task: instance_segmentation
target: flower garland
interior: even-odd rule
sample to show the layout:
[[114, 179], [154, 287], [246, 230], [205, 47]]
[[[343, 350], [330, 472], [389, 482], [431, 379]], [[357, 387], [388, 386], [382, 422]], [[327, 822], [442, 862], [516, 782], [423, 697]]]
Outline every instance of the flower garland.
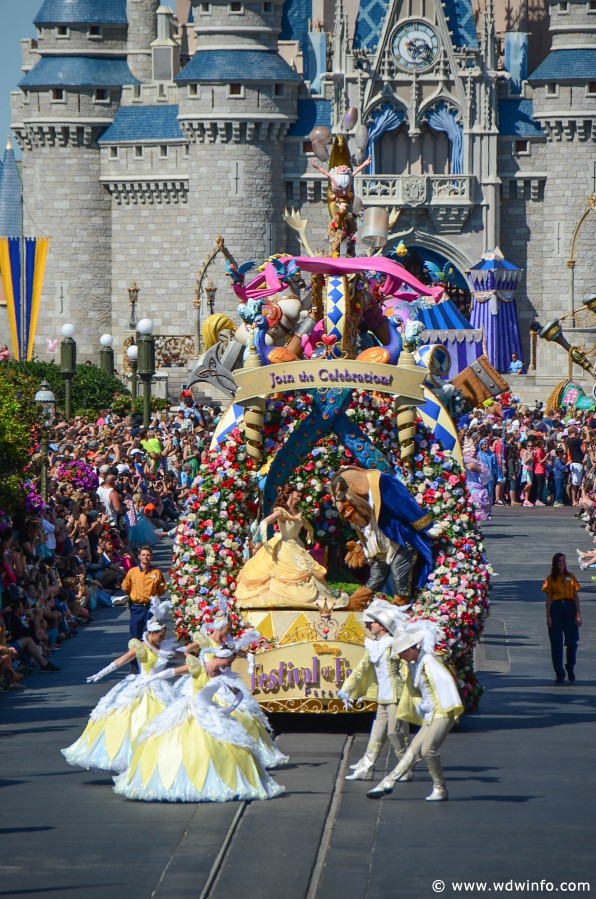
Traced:
[[70, 461], [61, 462], [55, 472], [55, 479], [60, 483], [70, 483], [78, 490], [89, 492], [96, 490], [99, 485], [99, 480], [98, 476], [93, 468], [85, 462], [81, 460], [68, 460]]
[[[394, 406], [390, 403], [377, 401], [363, 393], [353, 400], [347, 412], [382, 452], [421, 506], [432, 510], [435, 520], [441, 522], [445, 532], [432, 544], [436, 566], [424, 588], [418, 594], [412, 608], [414, 617], [427, 618], [437, 623], [445, 634], [437, 649], [446, 654], [454, 666], [465, 706], [472, 709], [482, 693], [473, 672], [472, 651], [481, 634], [488, 609], [489, 568], [483, 556], [484, 547], [466, 487], [465, 475], [453, 459], [444, 453], [421, 422], [417, 421], [416, 452], [411, 469], [402, 467]], [[261, 476], [256, 463], [248, 456], [241, 433], [236, 429], [200, 469], [185, 517], [177, 527], [172, 574], [172, 593], [178, 635], [184, 639], [192, 635], [208, 619], [211, 598], [216, 589], [233, 598], [237, 576], [244, 562], [251, 523], [261, 518], [258, 503], [258, 482]], [[332, 433], [321, 440], [295, 472], [292, 482], [304, 491], [303, 514], [312, 523], [318, 547], [342, 543], [355, 537], [351, 529], [340, 520], [329, 490], [330, 477], [343, 465], [354, 464], [354, 458]], [[307, 393], [269, 401], [264, 418], [264, 449], [269, 460], [280, 450], [296, 425], [308, 415], [312, 399]], [[233, 632], [240, 632], [245, 625], [232, 600], [229, 615]]]

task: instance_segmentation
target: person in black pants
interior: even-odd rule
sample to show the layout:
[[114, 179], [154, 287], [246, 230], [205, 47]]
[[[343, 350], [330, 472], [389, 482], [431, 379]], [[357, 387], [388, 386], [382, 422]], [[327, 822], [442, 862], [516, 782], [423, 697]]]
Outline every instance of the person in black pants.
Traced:
[[[567, 571], [565, 554], [557, 552], [553, 557], [551, 571], [541, 588], [546, 595], [546, 615], [553, 667], [555, 672], [556, 683], [562, 684], [565, 680], [565, 670], [570, 682], [574, 682], [577, 647], [579, 639], [579, 628], [582, 623], [579, 598], [580, 585], [574, 576]], [[566, 648], [566, 663], [563, 667], [563, 641]]]

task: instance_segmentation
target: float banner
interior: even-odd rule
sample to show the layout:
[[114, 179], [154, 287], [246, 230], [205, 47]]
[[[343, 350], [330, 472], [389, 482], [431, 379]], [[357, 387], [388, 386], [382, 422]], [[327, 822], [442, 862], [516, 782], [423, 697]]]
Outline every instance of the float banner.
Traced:
[[422, 384], [426, 373], [423, 369], [415, 370], [393, 366], [342, 359], [317, 359], [309, 361], [300, 361], [263, 366], [255, 369], [240, 369], [234, 372], [234, 379], [238, 387], [235, 402], [241, 404], [256, 398], [287, 391], [304, 391], [348, 388], [362, 391], [392, 394], [403, 404], [417, 404], [424, 400]]

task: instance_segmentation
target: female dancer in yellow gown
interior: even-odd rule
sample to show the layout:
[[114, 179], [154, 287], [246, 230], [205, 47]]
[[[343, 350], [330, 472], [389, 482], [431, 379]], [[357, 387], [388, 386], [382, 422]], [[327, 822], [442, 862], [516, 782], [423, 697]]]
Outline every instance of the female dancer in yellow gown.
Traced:
[[[229, 672], [227, 678], [233, 677], [236, 689], [241, 691], [243, 695], [242, 703], [232, 713], [233, 718], [240, 723], [257, 745], [260, 763], [266, 768], [273, 768], [287, 764], [289, 758], [279, 750], [272, 737], [270, 724], [239, 675]], [[213, 658], [218, 649], [235, 644], [232, 640], [230, 644], [229, 623], [227, 615], [228, 600], [224, 595], [217, 594], [216, 613], [212, 621], [202, 626], [199, 641], [184, 648], [188, 651], [196, 648], [201, 650], [203, 659]], [[196, 676], [204, 680], [200, 684], [191, 673], [182, 677], [174, 687], [176, 694], [189, 696], [207, 684], [208, 676], [203, 667], [203, 673]], [[213, 700], [224, 709], [229, 708], [234, 701], [234, 695], [228, 686], [223, 685]], [[246, 657], [247, 653], [238, 648], [236, 657]], [[250, 667], [255, 658], [248, 655]]]
[[89, 769], [119, 773], [126, 769], [132, 757], [132, 752], [136, 739], [144, 727], [170, 703], [176, 699], [172, 686], [162, 680], [150, 681], [151, 675], [164, 668], [171, 654], [159, 650], [166, 635], [166, 626], [154, 618], [148, 625], [142, 641], [130, 639], [128, 651], [98, 673], [86, 679], [88, 683], [96, 682], [117, 669], [132, 662], [136, 658], [141, 672], [137, 675], [129, 675], [105, 695], [93, 710], [85, 730], [76, 742], [61, 752], [69, 764]]
[[[129, 769], [115, 779], [115, 792], [129, 799], [152, 801], [173, 801], [194, 802], [269, 799], [278, 795], [285, 789], [274, 782], [259, 760], [257, 746], [239, 722], [230, 717], [244, 696], [240, 690], [231, 706], [224, 709], [213, 702], [213, 697], [228, 680], [225, 671], [235, 657], [234, 649], [218, 648], [211, 658], [198, 659], [189, 654], [187, 665], [174, 670], [174, 674], [190, 672], [193, 680], [193, 692], [191, 696], [182, 695], [149, 725], [140, 736]], [[230, 678], [227, 685], [236, 694], [236, 684]], [[155, 675], [156, 680], [170, 673], [165, 671]]]
[[[263, 543], [252, 558], [244, 566], [238, 576], [235, 598], [239, 607], [252, 609], [269, 608], [314, 609], [318, 601], [334, 602], [333, 597], [325, 581], [326, 569], [313, 559], [300, 540], [299, 535], [303, 527], [308, 531], [310, 543], [313, 533], [311, 525], [304, 519], [299, 509], [301, 494], [292, 484], [279, 489], [273, 512], [261, 522], [260, 529]], [[270, 539], [266, 539], [267, 525], [278, 522], [279, 532]]]

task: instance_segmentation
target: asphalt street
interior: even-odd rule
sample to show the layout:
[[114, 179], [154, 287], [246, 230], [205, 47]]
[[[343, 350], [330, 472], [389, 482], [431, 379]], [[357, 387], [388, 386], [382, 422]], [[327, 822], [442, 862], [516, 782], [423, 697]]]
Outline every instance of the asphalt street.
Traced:
[[[63, 670], [55, 675], [32, 674], [25, 690], [0, 695], [0, 895], [129, 899], [194, 897], [265, 899], [336, 899], [424, 899], [438, 894], [479, 896], [500, 890], [494, 884], [518, 883], [499, 891], [523, 894], [520, 884], [545, 880], [553, 886], [533, 895], [589, 890], [560, 885], [587, 882], [595, 892], [593, 735], [596, 689], [595, 613], [596, 583], [576, 566], [575, 547], [587, 548], [591, 541], [568, 509], [499, 509], [485, 528], [487, 552], [495, 570], [492, 613], [479, 655], [480, 678], [486, 689], [478, 711], [465, 717], [445, 743], [443, 758], [450, 795], [449, 803], [425, 803], [431, 782], [425, 768], [417, 768], [413, 783], [398, 786], [391, 796], [375, 802], [365, 798], [371, 783], [343, 781], [347, 766], [364, 752], [369, 719], [364, 716], [276, 718], [281, 748], [292, 757], [290, 766], [274, 775], [288, 789], [284, 796], [271, 802], [186, 805], [129, 802], [113, 794], [109, 777], [68, 767], [59, 751], [78, 737], [94, 704], [116, 680], [87, 685], [84, 680], [125, 649], [127, 638], [127, 609], [99, 610], [96, 622], [64, 647], [56, 660]], [[575, 685], [555, 686], [551, 669], [541, 586], [555, 551], [563, 551], [582, 585], [583, 621]], [[469, 890], [453, 885], [464, 881], [477, 884]]]

